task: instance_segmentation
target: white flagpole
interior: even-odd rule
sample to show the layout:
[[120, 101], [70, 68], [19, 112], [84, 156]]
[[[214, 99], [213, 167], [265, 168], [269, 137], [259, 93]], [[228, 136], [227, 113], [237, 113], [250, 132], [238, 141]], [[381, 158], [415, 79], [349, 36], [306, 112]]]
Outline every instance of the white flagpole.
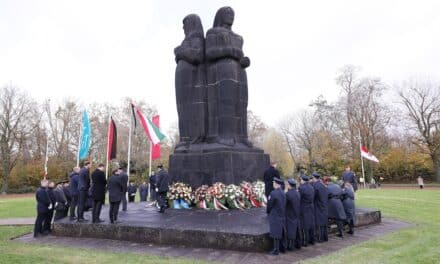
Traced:
[[79, 167], [80, 152], [81, 146], [82, 131], [83, 127], [83, 112], [82, 115], [80, 128], [80, 132], [78, 142], [78, 147], [77, 160], [76, 167]]
[[131, 111], [130, 113], [130, 118], [129, 131], [128, 146], [128, 150], [127, 167], [127, 173], [129, 179], [130, 177], [130, 167], [131, 153], [131, 149], [132, 131], [132, 127], [133, 119]]
[[109, 161], [109, 154], [110, 136], [109, 138], [110, 134], [110, 126], [111, 116], [109, 113], [108, 120], [108, 132], [107, 147], [106, 164], [106, 178], [108, 178]]
[[47, 134], [46, 151], [45, 157], [44, 170], [45, 170], [44, 178], [45, 180], [48, 172], [47, 162], [48, 164], [48, 155], [49, 141], [49, 137]]
[[153, 144], [150, 140], [150, 146], [149, 161], [149, 176], [151, 175], [152, 171], [152, 148]]
[[364, 165], [363, 160], [361, 146], [362, 148], [361, 138], [360, 129], [358, 129], [359, 135], [359, 148], [360, 152], [361, 164], [362, 170], [363, 186], [365, 190], [365, 176]]

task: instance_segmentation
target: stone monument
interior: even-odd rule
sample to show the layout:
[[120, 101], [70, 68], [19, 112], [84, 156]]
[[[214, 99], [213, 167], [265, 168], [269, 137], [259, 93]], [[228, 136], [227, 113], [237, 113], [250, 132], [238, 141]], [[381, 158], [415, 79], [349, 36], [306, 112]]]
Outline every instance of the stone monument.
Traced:
[[174, 51], [177, 65], [175, 76], [176, 102], [179, 121], [180, 140], [170, 158], [169, 165], [169, 173], [173, 181], [181, 181], [195, 187], [205, 184], [211, 184], [218, 181], [227, 184], [237, 184], [244, 180], [253, 181], [263, 178], [264, 170], [269, 167], [269, 156], [260, 149], [255, 147], [248, 141], [247, 126], [247, 116], [248, 94], [247, 78], [245, 69], [250, 66], [250, 59], [243, 54], [243, 38], [231, 30], [234, 19], [234, 10], [229, 7], [223, 7], [218, 10], [215, 16], [213, 27], [207, 31], [205, 39], [201, 20], [196, 14], [190, 14], [183, 19], [183, 26], [185, 37], [180, 46], [176, 47]]

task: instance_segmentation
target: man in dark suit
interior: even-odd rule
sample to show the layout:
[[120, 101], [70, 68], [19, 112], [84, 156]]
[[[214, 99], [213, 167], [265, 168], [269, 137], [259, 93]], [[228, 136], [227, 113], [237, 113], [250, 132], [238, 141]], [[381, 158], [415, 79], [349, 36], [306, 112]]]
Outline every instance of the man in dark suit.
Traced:
[[110, 204], [109, 215], [110, 221], [113, 225], [113, 223], [118, 223], [117, 221], [120, 202], [121, 202], [123, 194], [123, 184], [121, 178], [119, 174], [119, 170], [114, 170], [111, 177], [108, 178], [107, 186], [109, 194], [109, 200]]
[[145, 181], [139, 186], [140, 201], [142, 202], [146, 202], [147, 201], [148, 193], [148, 186]]
[[167, 194], [169, 186], [169, 176], [167, 172], [163, 169], [163, 165], [159, 163], [158, 168], [157, 178], [156, 191], [158, 195], [157, 199], [160, 208], [159, 212], [164, 214], [166, 206], [167, 202]]
[[55, 214], [54, 221], [60, 220], [60, 219], [64, 218], [65, 212], [65, 210], [67, 206], [67, 199], [65, 196], [63, 189], [62, 183], [60, 182], [59, 182], [56, 187], [53, 191], [55, 198], [56, 202], [55, 207]]
[[55, 194], [54, 192], [55, 184], [53, 181], [49, 181], [47, 191], [47, 193], [51, 202], [51, 208], [50, 208], [46, 218], [44, 221], [43, 232], [47, 234], [52, 232], [52, 222], [54, 215], [56, 200]]
[[296, 181], [293, 179], [288, 179], [288, 190], [286, 194], [286, 214], [287, 246], [287, 250], [292, 250], [294, 245], [296, 249], [300, 249], [302, 243], [301, 239], [300, 216], [300, 195], [296, 188]]
[[149, 205], [153, 205], [157, 198], [156, 189], [156, 185], [157, 179], [155, 174], [154, 172], [154, 170], [150, 176], [149, 180], [150, 188], [150, 198], [151, 204]]
[[79, 198], [79, 188], [78, 190], [79, 174], [80, 169], [79, 167], [75, 167], [69, 177], [70, 179], [70, 191], [72, 198], [72, 200], [70, 206], [70, 220], [72, 221], [76, 219], [75, 213], [75, 209], [77, 209], [78, 202]]
[[273, 182], [274, 178], [280, 178], [279, 171], [275, 168], [277, 168], [277, 164], [276, 162], [272, 162], [270, 167], [264, 172], [265, 193], [265, 194], [268, 198], [270, 194], [273, 189]]
[[317, 242], [324, 242], [328, 241], [328, 191], [326, 185], [322, 182], [320, 178], [320, 174], [316, 172], [312, 174], [313, 178], [312, 181], [313, 181], [312, 185], [315, 191], [314, 207], [315, 211], [315, 216], [316, 234]]
[[125, 211], [127, 210], [127, 200], [128, 182], [128, 175], [123, 168], [119, 168], [119, 174], [123, 185], [123, 189], [122, 206], [122, 210]]
[[90, 169], [91, 165], [90, 162], [84, 162], [84, 167], [80, 170], [79, 174], [78, 187], [79, 194], [78, 213], [78, 222], [83, 222], [88, 220], [84, 218], [84, 214], [86, 203], [86, 201], [88, 197], [88, 191], [90, 187]]
[[47, 217], [47, 215], [52, 206], [50, 199], [47, 192], [48, 183], [49, 182], [45, 179], [41, 181], [41, 186], [37, 189], [36, 193], [37, 209], [37, 216], [34, 227], [34, 237], [37, 237], [43, 235], [43, 224]]
[[135, 200], [135, 198], [137, 190], [136, 184], [135, 186], [133, 182], [130, 182], [128, 188], [128, 201], [129, 203], [133, 203]]
[[303, 245], [305, 248], [309, 244], [314, 245], [315, 224], [314, 213], [314, 196], [315, 194], [313, 186], [309, 182], [309, 177], [306, 175], [301, 175], [301, 185], [299, 188], [300, 198], [301, 196], [300, 202], [301, 218], [300, 216], [301, 222], [302, 233], [303, 241]]
[[356, 192], [358, 188], [357, 184], [357, 180], [355, 175], [351, 170], [350, 166], [346, 166], [345, 170], [342, 175], [342, 179], [344, 183], [347, 182], [351, 184], [355, 192]]
[[273, 250], [268, 254], [274, 255], [278, 255], [280, 251], [280, 245], [282, 239], [285, 231], [285, 225], [286, 217], [285, 219], [286, 201], [286, 197], [284, 192], [281, 188], [281, 183], [284, 181], [278, 178], [274, 178], [273, 185], [273, 190], [270, 194], [269, 199], [267, 205], [267, 210], [269, 221], [270, 235], [273, 239]]
[[107, 182], [104, 170], [105, 170], [105, 168], [104, 164], [99, 164], [97, 168], [92, 174], [92, 191], [91, 189], [93, 202], [92, 221], [94, 223], [99, 223], [104, 222], [104, 221], [100, 219], [100, 214], [102, 206], [103, 205], [105, 200], [106, 188]]

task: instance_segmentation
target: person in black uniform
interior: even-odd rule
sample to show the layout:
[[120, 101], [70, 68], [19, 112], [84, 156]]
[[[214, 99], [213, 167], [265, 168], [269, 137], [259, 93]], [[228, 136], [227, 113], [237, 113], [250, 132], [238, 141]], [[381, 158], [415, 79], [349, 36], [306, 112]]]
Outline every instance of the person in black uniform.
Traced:
[[49, 234], [52, 230], [51, 229], [52, 222], [54, 215], [56, 200], [54, 192], [55, 183], [53, 181], [49, 181], [47, 191], [47, 193], [51, 202], [51, 208], [50, 208], [46, 218], [44, 221], [43, 229], [43, 233]]
[[304, 248], [309, 244], [314, 245], [314, 231], [315, 227], [314, 210], [314, 198], [315, 192], [313, 186], [309, 182], [309, 177], [305, 175], [301, 175], [301, 184], [299, 188], [300, 198], [301, 196], [300, 204], [301, 218], [300, 216], [301, 222], [302, 233], [303, 243]]
[[277, 163], [276, 162], [272, 162], [270, 167], [264, 172], [265, 193], [266, 197], [268, 197], [273, 189], [273, 182], [274, 178], [280, 178], [279, 171], [275, 168], [277, 167]]
[[331, 219], [335, 220], [338, 228], [338, 232], [337, 236], [339, 237], [343, 237], [343, 225], [346, 220], [346, 216], [343, 205], [341, 200], [342, 196], [342, 190], [340, 186], [331, 182], [331, 181], [330, 177], [326, 177], [324, 181], [327, 185], [327, 189], [329, 194], [328, 209], [328, 215], [329, 219]]
[[135, 186], [133, 182], [130, 182], [128, 188], [128, 201], [129, 203], [133, 203], [135, 200], [135, 198], [137, 190], [136, 184]]
[[119, 174], [119, 170], [114, 170], [111, 177], [109, 177], [107, 184], [109, 195], [110, 208], [109, 211], [109, 218], [111, 223], [117, 223], [119, 208], [122, 198], [124, 194], [123, 182], [121, 177]]
[[273, 249], [268, 254], [274, 255], [278, 255], [280, 251], [280, 246], [285, 230], [286, 212], [286, 197], [284, 191], [281, 190], [281, 186], [282, 180], [278, 178], [274, 178], [273, 183], [273, 189], [269, 196], [267, 204], [267, 212], [269, 220], [270, 235], [273, 239]]
[[123, 186], [123, 190], [122, 205], [122, 210], [125, 211], [127, 210], [127, 200], [128, 182], [128, 175], [124, 170], [122, 167], [120, 168], [119, 169], [119, 175], [120, 175]]
[[139, 186], [140, 201], [142, 202], [146, 202], [147, 201], [148, 193], [148, 186], [145, 181]]
[[37, 217], [34, 226], [34, 237], [38, 237], [39, 236], [44, 235], [43, 230], [44, 230], [43, 226], [48, 214], [50, 209], [52, 209], [52, 204], [47, 192], [48, 183], [49, 182], [45, 179], [41, 181], [41, 186], [37, 189], [36, 193], [37, 209]]
[[99, 164], [97, 168], [92, 174], [92, 197], [93, 201], [92, 220], [93, 223], [100, 223], [105, 221], [100, 219], [100, 215], [102, 206], [103, 205], [105, 200], [106, 188], [107, 182], [104, 170], [105, 170], [105, 168], [104, 164]]
[[343, 183], [342, 190], [342, 201], [346, 215], [346, 224], [348, 224], [349, 228], [348, 234], [354, 234], [355, 214], [355, 204], [354, 200], [355, 198], [354, 191], [352, 187], [349, 183]]
[[355, 175], [351, 170], [350, 166], [346, 166], [345, 170], [342, 175], [342, 178], [343, 182], [347, 182], [351, 184], [353, 186], [354, 192], [356, 192], [358, 188], [357, 184], [357, 180]]
[[296, 249], [300, 249], [302, 243], [301, 239], [300, 218], [300, 195], [296, 188], [296, 181], [293, 179], [289, 179], [288, 182], [288, 187], [287, 185], [288, 190], [286, 194], [286, 214], [287, 246], [287, 250], [292, 251], [294, 245]]
[[80, 170], [79, 174], [78, 183], [79, 198], [78, 207], [78, 218], [78, 222], [83, 222], [88, 220], [84, 218], [84, 213], [88, 196], [88, 191], [90, 187], [90, 171], [89, 171], [91, 166], [90, 162], [84, 162], [84, 167]]
[[158, 168], [156, 189], [156, 191], [158, 195], [157, 198], [160, 209], [159, 212], [164, 214], [167, 203], [167, 194], [169, 186], [169, 176], [167, 172], [163, 169], [163, 165], [159, 163]]
[[68, 215], [70, 206], [72, 202], [72, 196], [70, 190], [69, 182], [67, 181], [62, 183], [64, 184], [63, 185], [62, 189], [67, 201], [67, 204], [64, 212], [63, 217], [67, 217]]
[[324, 242], [328, 241], [328, 191], [326, 185], [322, 182], [320, 178], [320, 174], [316, 172], [312, 173], [313, 179], [312, 185], [315, 191], [315, 197], [314, 202], [315, 216], [316, 234], [317, 242]]
[[80, 169], [77, 167], [75, 167], [69, 177], [70, 179], [70, 191], [72, 198], [72, 200], [70, 206], [70, 220], [72, 221], [76, 219], [75, 213], [75, 209], [77, 209], [78, 202], [79, 198], [79, 191], [78, 187], [79, 177], [79, 173]]
[[154, 170], [150, 176], [149, 180], [150, 188], [150, 198], [151, 204], [149, 205], [153, 205], [154, 203], [157, 199], [156, 186], [157, 178], [154, 172]]
[[58, 183], [56, 187], [53, 191], [55, 198], [56, 201], [55, 206], [55, 213], [54, 222], [63, 218], [65, 214], [65, 210], [67, 206], [67, 199], [65, 196], [63, 189], [62, 183]]

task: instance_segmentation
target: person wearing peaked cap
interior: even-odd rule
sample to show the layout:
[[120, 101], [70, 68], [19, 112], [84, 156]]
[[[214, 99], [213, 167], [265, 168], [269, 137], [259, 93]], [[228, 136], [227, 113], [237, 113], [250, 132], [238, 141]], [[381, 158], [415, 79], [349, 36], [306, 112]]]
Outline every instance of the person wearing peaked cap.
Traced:
[[314, 211], [316, 228], [316, 234], [317, 242], [324, 242], [328, 241], [328, 191], [326, 185], [322, 182], [320, 178], [320, 174], [314, 172], [312, 181], [313, 181], [312, 185], [315, 191], [314, 207]]
[[273, 161], [270, 166], [264, 173], [263, 179], [265, 184], [265, 196], [268, 197], [273, 189], [273, 179], [276, 178], [280, 178], [280, 175], [278, 170], [277, 169], [277, 163]]
[[296, 181], [293, 179], [288, 179], [288, 190], [286, 194], [286, 220], [287, 250], [292, 251], [294, 245], [296, 249], [300, 249], [302, 244], [301, 240], [300, 217], [300, 195], [296, 188]]
[[309, 182], [309, 177], [305, 175], [301, 175], [301, 186], [299, 187], [300, 199], [300, 219], [302, 231], [302, 243], [305, 248], [309, 244], [314, 245], [315, 222], [314, 211], [314, 202], [315, 192], [313, 186]]
[[270, 235], [273, 239], [273, 250], [268, 254], [274, 255], [278, 255], [280, 251], [283, 252], [284, 248], [280, 248], [280, 243], [283, 238], [285, 231], [285, 221], [286, 199], [285, 194], [281, 187], [282, 180], [277, 177], [273, 179], [273, 189], [269, 196], [267, 206], [267, 210], [269, 221]]

